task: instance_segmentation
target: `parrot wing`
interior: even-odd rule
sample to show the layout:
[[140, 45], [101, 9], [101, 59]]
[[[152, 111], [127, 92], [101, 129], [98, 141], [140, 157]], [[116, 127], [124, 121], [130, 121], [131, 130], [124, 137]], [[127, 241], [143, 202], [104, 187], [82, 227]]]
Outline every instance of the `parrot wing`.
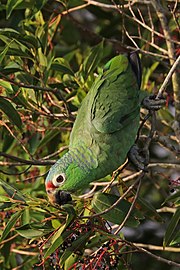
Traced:
[[97, 130], [102, 133], [112, 133], [121, 129], [125, 125], [131, 122], [139, 113], [139, 88], [136, 74], [133, 70], [128, 58], [124, 55], [116, 56], [114, 62], [107, 63], [107, 69], [110, 65], [110, 68], [106, 71], [104, 73], [94, 85], [91, 104], [91, 119], [92, 123]]

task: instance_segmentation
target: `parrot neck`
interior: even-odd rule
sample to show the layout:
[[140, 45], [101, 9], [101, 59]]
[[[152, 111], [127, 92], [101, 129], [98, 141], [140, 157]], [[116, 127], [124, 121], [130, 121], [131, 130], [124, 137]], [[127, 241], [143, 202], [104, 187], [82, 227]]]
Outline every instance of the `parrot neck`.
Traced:
[[73, 161], [76, 162], [76, 163], [80, 169], [81, 169], [87, 174], [92, 173], [92, 170], [96, 168], [97, 168], [98, 164], [97, 159], [90, 148], [86, 147], [82, 145], [77, 145], [79, 146], [70, 148], [69, 153]]
[[98, 165], [97, 161], [93, 154], [92, 150], [87, 147], [86, 148], [82, 145], [79, 145], [74, 147], [70, 147], [69, 151], [60, 159], [60, 163], [63, 168], [65, 168], [68, 181], [64, 181], [66, 182], [61, 186], [62, 190], [71, 191], [71, 192], [81, 190], [85, 188], [91, 182], [95, 179], [95, 173], [96, 169], [95, 169]]

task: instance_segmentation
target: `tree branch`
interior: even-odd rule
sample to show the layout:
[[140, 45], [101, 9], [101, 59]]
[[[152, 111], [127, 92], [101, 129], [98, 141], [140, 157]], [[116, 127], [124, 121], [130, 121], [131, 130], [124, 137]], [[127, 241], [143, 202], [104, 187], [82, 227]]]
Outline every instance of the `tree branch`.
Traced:
[[0, 156], [6, 157], [6, 158], [14, 160], [21, 163], [19, 164], [22, 165], [24, 164], [29, 165], [34, 165], [41, 166], [52, 165], [57, 161], [53, 160], [45, 160], [45, 161], [41, 159], [42, 160], [27, 160], [14, 156], [11, 155], [3, 152], [0, 152]]
[[156, 255], [152, 253], [144, 248], [139, 246], [136, 244], [129, 242], [125, 240], [122, 241], [124, 242], [130, 246], [136, 249], [141, 252], [146, 254], [150, 256], [156, 260], [167, 264], [171, 266], [175, 266], [180, 267], [180, 264], [173, 261], [169, 260], [166, 259]]
[[140, 181], [139, 181], [137, 190], [132, 203], [128, 211], [128, 212], [125, 217], [123, 221], [119, 226], [115, 232], [114, 233], [116, 236], [124, 226], [130, 215], [133, 210], [134, 207], [138, 197], [140, 191], [141, 183], [141, 178]]
[[160, 98], [165, 90], [173, 74], [180, 63], [180, 55], [179, 55], [175, 62], [173, 64], [166, 77], [163, 83], [160, 88], [156, 97], [156, 98]]
[[180, 252], [180, 248], [172, 247], [165, 247], [148, 244], [138, 243], [132, 243], [137, 247], [141, 247], [146, 248], [150, 250], [162, 251], [165, 252], [163, 251], [168, 252], [178, 252], [178, 253]]
[[[160, 22], [163, 30], [169, 56], [170, 65], [173, 66], [175, 62], [175, 49], [174, 42], [172, 38], [170, 29], [169, 28], [167, 18], [166, 18], [164, 10], [159, 0], [152, 0], [152, 4], [156, 12]], [[180, 84], [180, 80], [177, 72], [172, 73], [172, 83], [174, 92], [175, 110], [175, 121], [173, 127], [177, 137], [180, 140], [180, 94], [180, 90], [179, 86]], [[180, 61], [178, 60], [177, 60], [178, 62]], [[180, 55], [178, 58], [179, 59]]]
[[[128, 18], [130, 20], [135, 22], [139, 25], [146, 29], [152, 33], [152, 32], [156, 35], [164, 39], [166, 39], [164, 35], [153, 29], [148, 25], [144, 23], [136, 17], [135, 16], [131, 16], [125, 13], [124, 12], [124, 16]], [[100, 2], [95, 1], [91, 0], [84, 0], [87, 2], [91, 5], [107, 9], [115, 9], [119, 11], [122, 14], [123, 11], [121, 10], [122, 6], [123, 5], [111, 5]], [[149, 4], [152, 2], [150, 1], [140, 1], [141, 3], [145, 4]], [[171, 36], [168, 40], [168, 41], [172, 42], [172, 40]], [[129, 8], [130, 10], [132, 5], [130, 3]], [[178, 42], [174, 41], [173, 42], [177, 43]], [[138, 3], [138, 2], [139, 1], [135, 2]]]

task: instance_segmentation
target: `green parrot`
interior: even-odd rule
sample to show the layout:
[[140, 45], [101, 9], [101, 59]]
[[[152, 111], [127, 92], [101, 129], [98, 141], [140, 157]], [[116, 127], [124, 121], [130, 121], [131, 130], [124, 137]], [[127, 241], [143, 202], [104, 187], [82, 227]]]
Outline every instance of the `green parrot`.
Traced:
[[84, 99], [78, 112], [70, 137], [69, 151], [56, 162], [51, 168], [47, 176], [45, 184], [48, 196], [51, 203], [56, 203], [60, 205], [64, 204], [71, 200], [71, 194], [88, 187], [89, 183], [104, 177], [116, 170], [121, 165], [125, 162], [128, 153], [130, 149], [134, 144], [139, 126], [140, 118], [140, 98], [139, 98], [141, 79], [141, 67], [138, 54], [134, 53], [127, 54], [121, 54], [114, 57], [106, 64], [102, 73], [97, 77], [87, 95]]

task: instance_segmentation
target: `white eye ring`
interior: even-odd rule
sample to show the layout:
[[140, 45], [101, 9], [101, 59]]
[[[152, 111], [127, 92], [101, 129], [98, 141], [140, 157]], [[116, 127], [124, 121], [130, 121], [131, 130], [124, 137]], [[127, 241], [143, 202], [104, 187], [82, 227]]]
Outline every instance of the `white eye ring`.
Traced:
[[56, 187], [57, 187], [63, 184], [66, 179], [66, 175], [63, 173], [60, 174], [55, 178], [52, 180], [53, 185]]

